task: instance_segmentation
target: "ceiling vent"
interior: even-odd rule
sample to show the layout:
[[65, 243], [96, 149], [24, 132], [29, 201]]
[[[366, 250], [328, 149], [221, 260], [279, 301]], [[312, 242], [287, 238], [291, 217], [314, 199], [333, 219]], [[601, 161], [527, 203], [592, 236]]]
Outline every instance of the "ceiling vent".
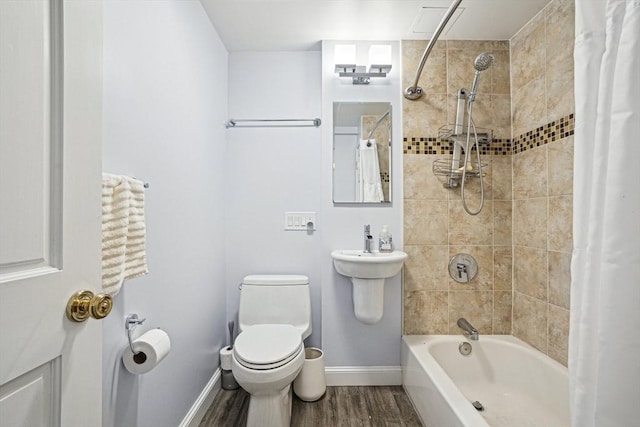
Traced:
[[[419, 10], [418, 15], [410, 31], [410, 34], [421, 37], [428, 38], [432, 36], [448, 9], [447, 7], [423, 7]], [[446, 35], [456, 22], [464, 10], [464, 8], [460, 7], [454, 12], [442, 35]]]

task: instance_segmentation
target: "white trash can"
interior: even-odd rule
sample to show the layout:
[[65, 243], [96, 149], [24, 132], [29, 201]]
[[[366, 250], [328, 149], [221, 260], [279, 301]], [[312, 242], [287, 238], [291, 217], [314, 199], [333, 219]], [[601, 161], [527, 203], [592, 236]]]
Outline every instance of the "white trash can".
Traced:
[[293, 382], [293, 389], [295, 393], [301, 400], [309, 402], [315, 401], [321, 398], [324, 394], [326, 390], [325, 364], [323, 351], [317, 348], [309, 347], [305, 349], [305, 360], [302, 370]]

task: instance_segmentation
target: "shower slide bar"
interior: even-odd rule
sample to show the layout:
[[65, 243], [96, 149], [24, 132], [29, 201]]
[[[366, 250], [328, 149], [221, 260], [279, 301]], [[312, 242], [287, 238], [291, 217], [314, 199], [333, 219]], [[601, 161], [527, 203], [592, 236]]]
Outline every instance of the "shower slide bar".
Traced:
[[246, 127], [319, 127], [321, 124], [321, 118], [315, 118], [313, 119], [229, 119], [225, 124], [225, 128]]

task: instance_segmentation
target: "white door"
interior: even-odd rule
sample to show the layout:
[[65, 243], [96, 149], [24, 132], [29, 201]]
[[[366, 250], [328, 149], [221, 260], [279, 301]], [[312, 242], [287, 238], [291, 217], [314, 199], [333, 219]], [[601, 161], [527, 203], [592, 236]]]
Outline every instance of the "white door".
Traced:
[[68, 320], [65, 311], [69, 297], [81, 288], [97, 292], [100, 288], [100, 201], [102, 102], [101, 86], [102, 6], [101, 1], [53, 0], [0, 0], [0, 427], [75, 426], [101, 426], [101, 323], [93, 318], [80, 324]]

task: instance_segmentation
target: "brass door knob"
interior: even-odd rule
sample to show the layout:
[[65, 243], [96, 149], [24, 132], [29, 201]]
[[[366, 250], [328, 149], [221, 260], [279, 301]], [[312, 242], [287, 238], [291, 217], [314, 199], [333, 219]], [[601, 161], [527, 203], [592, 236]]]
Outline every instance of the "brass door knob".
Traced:
[[93, 292], [86, 290], [81, 290], [72, 295], [68, 301], [66, 309], [66, 314], [68, 319], [74, 322], [84, 322], [90, 317], [97, 319], [101, 319], [107, 316], [111, 311], [113, 303], [112, 299], [109, 295], [103, 294], [94, 295]]

